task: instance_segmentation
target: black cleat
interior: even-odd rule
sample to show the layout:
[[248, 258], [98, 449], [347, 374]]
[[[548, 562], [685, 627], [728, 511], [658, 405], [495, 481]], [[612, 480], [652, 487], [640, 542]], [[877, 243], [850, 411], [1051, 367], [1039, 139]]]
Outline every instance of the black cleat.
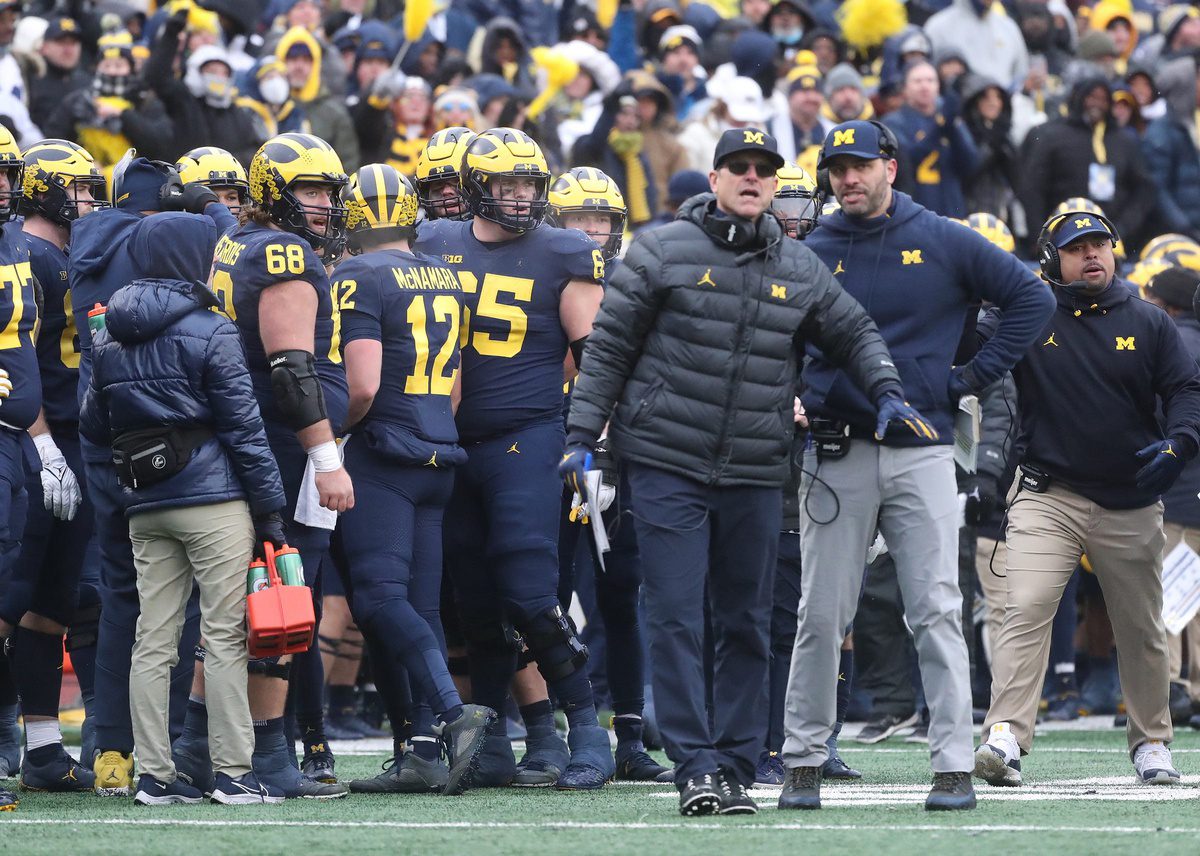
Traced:
[[918, 723], [921, 716], [915, 712], [906, 716], [887, 714], [881, 716], [865, 725], [857, 735], [848, 739], [859, 743], [872, 744], [881, 742], [902, 730]]
[[719, 811], [720, 815], [752, 815], [758, 813], [759, 807], [749, 794], [745, 786], [735, 780], [729, 772], [722, 770], [719, 774], [717, 780], [720, 794]]
[[447, 781], [442, 791], [444, 795], [460, 795], [471, 786], [480, 761], [479, 757], [493, 724], [498, 718], [495, 711], [486, 706], [467, 704], [462, 706], [461, 713], [454, 721], [437, 726], [433, 729], [446, 743], [449, 756], [449, 772]]
[[628, 748], [618, 746], [616, 757], [616, 771], [614, 777], [614, 781], [649, 781], [667, 783], [674, 781], [673, 771], [659, 764], [645, 751], [640, 743]]
[[829, 757], [820, 768], [823, 779], [848, 780], [857, 780], [862, 778], [862, 773], [848, 766], [835, 747], [831, 751]]
[[812, 810], [821, 808], [820, 795], [820, 786], [822, 777], [821, 768], [814, 766], [787, 768], [787, 774], [778, 804], [778, 809], [791, 809]]
[[691, 817], [718, 814], [721, 807], [721, 792], [717, 783], [720, 773], [715, 773], [695, 777], [686, 781], [680, 789], [680, 802], [679, 811], [681, 815]]
[[440, 793], [447, 784], [449, 772], [445, 764], [426, 760], [410, 751], [403, 754], [398, 764], [396, 758], [392, 758], [385, 762], [381, 773], [370, 779], [354, 780], [349, 783], [349, 788], [352, 793], [382, 793], [386, 794], [409, 793]]
[[967, 772], [934, 773], [932, 788], [925, 803], [926, 810], [970, 810], [976, 808], [976, 799], [971, 780], [971, 773]]
[[326, 750], [317, 752], [312, 752], [305, 755], [301, 763], [301, 772], [315, 781], [325, 784], [337, 784], [338, 780], [335, 771], [335, 759], [331, 752]]

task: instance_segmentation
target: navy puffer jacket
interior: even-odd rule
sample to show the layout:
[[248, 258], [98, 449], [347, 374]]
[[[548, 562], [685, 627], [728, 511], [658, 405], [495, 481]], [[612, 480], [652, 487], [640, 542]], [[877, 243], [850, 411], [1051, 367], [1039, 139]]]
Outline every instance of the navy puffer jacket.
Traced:
[[150, 263], [146, 266], [154, 276], [137, 280], [117, 291], [106, 308], [106, 329], [93, 340], [93, 372], [80, 417], [81, 433], [91, 442], [105, 446], [124, 432], [176, 425], [210, 427], [214, 435], [198, 445], [184, 470], [147, 489], [125, 490], [127, 515], [159, 508], [204, 505], [245, 498], [255, 515], [283, 509], [285, 500], [277, 465], [270, 451], [247, 369], [240, 336], [234, 324], [211, 309], [218, 305], [212, 293], [195, 279], [212, 255], [216, 230], [208, 220], [165, 214], [143, 221], [133, 239], [135, 254]]

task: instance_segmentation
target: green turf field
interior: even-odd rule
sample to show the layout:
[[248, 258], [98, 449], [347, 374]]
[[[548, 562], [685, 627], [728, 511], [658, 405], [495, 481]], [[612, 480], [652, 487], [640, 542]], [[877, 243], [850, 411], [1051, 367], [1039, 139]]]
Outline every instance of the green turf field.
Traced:
[[[844, 757], [866, 775], [858, 785], [826, 785], [822, 812], [785, 814], [774, 809], [776, 788], [754, 791], [764, 810], [754, 818], [681, 819], [671, 786], [611, 785], [598, 794], [505, 790], [474, 791], [456, 799], [434, 796], [380, 797], [357, 795], [327, 803], [299, 801], [271, 807], [231, 808], [219, 806], [136, 808], [130, 800], [23, 793], [19, 811], [0, 815], [0, 852], [19, 854], [234, 854], [341, 856], [364, 853], [469, 854], [604, 854], [777, 854], [791, 851], [871, 856], [1009, 854], [1117, 854], [1189, 856], [1200, 853], [1200, 735], [1184, 729], [1173, 747], [1185, 784], [1172, 788], [1135, 785], [1120, 731], [1060, 731], [1039, 737], [1037, 752], [1024, 762], [1026, 788], [997, 790], [980, 785], [978, 810], [947, 815], [926, 813], [921, 806], [929, 781], [926, 748], [896, 738], [872, 748], [844, 744]], [[369, 748], [349, 743], [337, 761], [340, 775], [372, 776], [383, 759], [381, 753], [346, 755]]]

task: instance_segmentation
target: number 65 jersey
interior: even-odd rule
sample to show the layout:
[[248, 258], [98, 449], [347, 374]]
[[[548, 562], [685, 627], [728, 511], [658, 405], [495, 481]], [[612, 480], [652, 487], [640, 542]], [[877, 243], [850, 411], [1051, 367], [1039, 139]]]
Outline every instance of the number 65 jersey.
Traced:
[[521, 236], [505, 242], [483, 243], [474, 237], [471, 221], [436, 220], [420, 223], [416, 250], [439, 258], [459, 274], [465, 307], [462, 329], [462, 398], [457, 415], [458, 432], [464, 442], [487, 440], [534, 424], [562, 422], [563, 366], [569, 344], [560, 322], [559, 308], [562, 291], [572, 279], [603, 285], [605, 261], [595, 243], [581, 231], [561, 229], [543, 224]]

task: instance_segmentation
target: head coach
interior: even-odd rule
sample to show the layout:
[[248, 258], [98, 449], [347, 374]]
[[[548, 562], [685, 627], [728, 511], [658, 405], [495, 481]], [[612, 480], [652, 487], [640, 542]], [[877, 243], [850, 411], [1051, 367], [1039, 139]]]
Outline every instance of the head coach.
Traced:
[[[1001, 378], [1037, 336], [1054, 304], [1044, 285], [1014, 257], [971, 230], [937, 215], [892, 188], [897, 172], [897, 140], [883, 124], [870, 121], [851, 121], [833, 128], [826, 137], [819, 166], [841, 210], [823, 219], [805, 242], [873, 318], [894, 359], [910, 404], [926, 415], [936, 432], [931, 435], [891, 429], [881, 439], [875, 433], [874, 407], [816, 341], [810, 343], [812, 360], [804, 369], [804, 398], [818, 452], [801, 481], [803, 585], [785, 714], [784, 764], [789, 768], [780, 808], [819, 808], [820, 770], [835, 717], [835, 681], [844, 631], [855, 615], [867, 550], [878, 527], [892, 552], [930, 709], [929, 736], [934, 783], [925, 807], [932, 809], [972, 808], [972, 718], [968, 654], [962, 634], [957, 558], [959, 535], [953, 449], [953, 425], [960, 395], [979, 391]], [[964, 366], [951, 367], [968, 315], [982, 299], [1004, 308], [1004, 318], [994, 337]]]
[[[768, 213], [782, 160], [772, 136], [753, 128], [729, 130], [719, 140], [709, 180], [713, 193], [694, 196], [682, 206], [674, 222], [639, 235], [611, 281], [586, 347], [568, 421], [567, 451], [560, 469], [569, 482], [582, 476], [586, 455], [610, 419], [609, 444], [627, 470], [645, 579], [648, 630], [658, 722], [676, 771], [682, 814], [751, 813], [758, 809], [745, 790], [752, 782], [767, 723], [768, 634], [783, 485], [788, 476], [795, 386], [805, 341], [811, 341], [848, 373], [882, 432], [893, 419], [930, 432], [919, 413], [907, 405], [890, 355], [862, 307], [842, 290], [824, 265], [800, 242], [785, 239], [780, 223]], [[716, 652], [714, 697], [717, 705], [712, 728], [707, 713], [702, 649], [705, 589], [710, 600]]]

